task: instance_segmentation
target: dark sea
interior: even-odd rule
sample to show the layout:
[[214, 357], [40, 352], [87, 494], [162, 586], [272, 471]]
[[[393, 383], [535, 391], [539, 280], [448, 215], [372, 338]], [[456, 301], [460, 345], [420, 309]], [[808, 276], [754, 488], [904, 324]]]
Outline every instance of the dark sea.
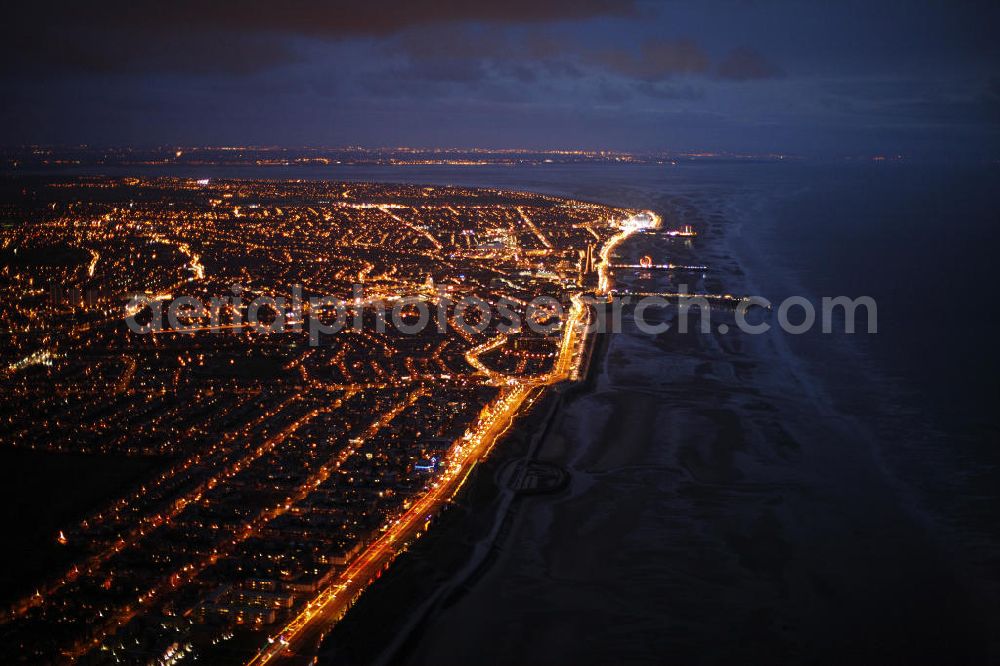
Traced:
[[884, 469], [911, 507], [959, 557], [996, 563], [1000, 535], [1000, 351], [992, 338], [996, 322], [992, 270], [1000, 236], [1000, 168], [955, 167], [878, 163], [848, 166], [804, 167], [772, 180], [783, 183], [748, 208], [737, 253], [761, 293], [775, 300], [799, 294], [814, 300], [822, 296], [872, 296], [878, 304], [878, 334], [868, 335], [860, 325], [857, 334], [788, 336], [790, 347], [804, 359], [814, 377], [826, 387], [841, 412], [855, 419], [870, 431]]
[[[361, 167], [262, 169], [212, 169], [143, 172], [191, 177], [296, 178], [466, 185], [531, 190], [627, 206], [657, 208], [671, 224], [670, 202], [679, 199], [725, 217], [727, 246], [745, 274], [745, 288], [776, 303], [789, 296], [801, 296], [818, 305], [822, 296], [872, 297], [877, 304], [877, 334], [868, 334], [863, 318], [855, 334], [810, 332], [799, 336], [776, 333], [838, 418], [856, 426], [897, 502], [944, 555], [956, 578], [977, 595], [976, 608], [986, 626], [999, 630], [1000, 505], [1000, 350], [992, 339], [997, 304], [993, 271], [1000, 225], [1000, 165], [933, 165], [898, 162], [862, 163], [742, 162], [738, 163], [684, 163], [674, 166], [603, 165], [508, 167]], [[994, 647], [971, 651], [1000, 658]], [[108, 175], [135, 175], [135, 171], [114, 171]]]

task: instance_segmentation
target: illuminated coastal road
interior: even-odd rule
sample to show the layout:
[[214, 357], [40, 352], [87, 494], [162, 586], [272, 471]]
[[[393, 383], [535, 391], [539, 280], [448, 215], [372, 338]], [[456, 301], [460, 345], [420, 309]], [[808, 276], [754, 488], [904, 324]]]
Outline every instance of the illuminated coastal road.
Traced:
[[248, 663], [255, 665], [270, 663], [304, 663], [312, 657], [299, 654], [299, 650], [314, 648], [327, 630], [341, 618], [357, 597], [374, 579], [426, 526], [428, 520], [448, 502], [462, 485], [481, 456], [488, 452], [494, 442], [510, 428], [520, 407], [533, 389], [533, 384], [508, 388], [496, 402], [484, 411], [479, 428], [453, 448], [449, 458], [447, 470], [434, 482], [433, 486], [342, 572], [333, 583], [306, 605], [304, 609], [275, 636], [271, 638], [272, 642]]
[[[248, 662], [248, 666], [279, 663], [288, 665], [311, 663], [316, 649], [325, 635], [343, 616], [368, 585], [427, 527], [428, 522], [459, 490], [476, 464], [512, 426], [523, 403], [536, 400], [531, 395], [547, 386], [576, 377], [587, 335], [585, 321], [589, 311], [577, 293], [564, 326], [559, 355], [552, 372], [540, 379], [509, 384], [497, 400], [484, 410], [475, 429], [465, 435], [450, 451], [447, 470], [437, 478], [430, 489], [372, 543], [331, 583], [278, 632], [269, 638], [269, 643]], [[658, 226], [660, 218], [647, 212], [643, 220], [626, 220], [620, 233], [614, 236], [601, 254], [605, 269], [601, 277], [602, 285], [607, 286], [607, 261], [613, 248], [640, 229]]]

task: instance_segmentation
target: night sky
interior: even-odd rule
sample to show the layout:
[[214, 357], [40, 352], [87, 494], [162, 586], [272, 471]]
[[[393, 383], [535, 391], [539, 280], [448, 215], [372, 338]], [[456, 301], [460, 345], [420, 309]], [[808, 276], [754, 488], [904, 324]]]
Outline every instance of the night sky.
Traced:
[[381, 146], [610, 149], [631, 151], [700, 150], [828, 155], [891, 153], [995, 158], [1000, 144], [1000, 3], [844, 0], [819, 4], [791, 1], [614, 2], [605, 0], [506, 0], [490, 3], [455, 0], [236, 2], [177, 0], [170, 2], [35, 3], [6, 13], [2, 33], [0, 144], [193, 145]]

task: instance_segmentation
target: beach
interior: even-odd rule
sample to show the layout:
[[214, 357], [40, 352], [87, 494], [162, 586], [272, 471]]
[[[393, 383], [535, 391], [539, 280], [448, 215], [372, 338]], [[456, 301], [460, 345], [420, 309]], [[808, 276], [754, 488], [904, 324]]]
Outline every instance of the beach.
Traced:
[[[319, 663], [492, 664], [731, 663], [734, 653], [747, 663], [984, 663], [996, 647], [991, 644], [992, 596], [969, 590], [939, 533], [929, 528], [886, 473], [870, 431], [849, 413], [844, 413], [781, 335], [719, 334], [717, 323], [732, 323], [729, 312], [715, 312], [710, 334], [644, 334], [630, 326], [626, 310], [626, 331], [608, 337], [606, 353], [593, 359], [591, 382], [565, 396], [537, 452], [537, 459], [567, 470], [570, 482], [558, 493], [523, 497], [500, 512], [503, 486], [484, 469], [455, 521], [402, 558], [412, 560], [377, 583], [325, 643]], [[652, 202], [668, 223], [692, 222], [702, 233], [691, 248], [678, 247], [659, 235], [636, 235], [617, 249], [623, 264], [650, 252], [711, 265], [704, 288], [752, 294], [751, 279], [731, 249], [739, 228], [729, 210], [712, 206], [713, 199], [668, 195]], [[520, 433], [521, 443], [497, 446], [495, 464], [521, 455], [537, 424]], [[470, 577], [456, 576], [486, 536], [491, 555]], [[638, 288], [667, 277], [622, 274], [619, 283]], [[398, 591], [415, 569], [420, 569], [421, 584]], [[492, 535], [491, 524], [504, 520], [501, 539]], [[388, 621], [381, 607], [392, 606], [398, 623]], [[352, 637], [367, 636], [363, 649]]]

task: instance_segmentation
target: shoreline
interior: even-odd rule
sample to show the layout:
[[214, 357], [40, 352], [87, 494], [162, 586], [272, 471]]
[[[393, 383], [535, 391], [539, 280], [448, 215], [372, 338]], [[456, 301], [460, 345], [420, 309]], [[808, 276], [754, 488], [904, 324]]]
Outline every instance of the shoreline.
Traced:
[[[587, 380], [571, 389], [538, 456], [569, 470], [568, 489], [520, 503], [488, 568], [416, 622], [409, 636], [380, 663], [459, 665], [486, 653], [494, 664], [650, 662], [666, 652], [685, 662], [724, 663], [726, 655], [842, 664], [851, 654], [881, 661], [921, 657], [965, 664], [984, 650], [968, 597], [922, 528], [914, 524], [880, 473], [863, 441], [817, 395], [773, 340], [721, 335], [641, 337], [626, 333], [608, 337], [605, 353], [594, 357]], [[473, 537], [490, 519], [497, 483], [480, 475], [470, 503], [425, 552], [410, 551], [410, 565], [391, 571], [324, 644], [319, 663], [330, 665], [372, 662], [351, 636], [394, 637], [385, 608], [422, 595], [407, 578], [419, 570], [426, 581], [444, 582]], [[729, 220], [681, 196], [668, 199], [678, 223], [697, 217], [706, 230], [698, 256], [714, 268], [711, 285], [739, 291], [747, 277], [728, 244]], [[524, 453], [506, 442], [494, 453], [512, 459]], [[717, 634], [721, 621], [737, 629], [726, 635]], [[605, 600], [597, 609], [588, 590]], [[629, 646], [625, 653], [608, 651], [612, 645]], [[658, 238], [638, 238], [660, 248]], [[622, 253], [640, 251], [625, 243]]]
[[[565, 407], [564, 402], [593, 386], [601, 372], [611, 333], [601, 332], [588, 337], [589, 361], [586, 375], [578, 381], [546, 387], [536, 404], [522, 414], [518, 423], [501, 441], [497, 441], [436, 521], [437, 525], [397, 558], [381, 578], [374, 582], [326, 636], [316, 656], [319, 664], [397, 664], [397, 657], [405, 655], [412, 643], [419, 640], [424, 626], [436, 611], [453, 603], [470, 586], [490, 572], [524, 500], [539, 493], [519, 491], [503, 481], [507, 468], [523, 466], [537, 460], [539, 450]], [[370, 652], [345, 654], [338, 652], [342, 635], [366, 635], [375, 627], [388, 636], [387, 644]], [[411, 587], [417, 575], [412, 570], [428, 567], [441, 568], [434, 574], [432, 586], [418, 594], [401, 594], [395, 587]], [[397, 609], [399, 605], [383, 597], [418, 597], [403, 617], [387, 621], [382, 615], [388, 609]], [[557, 487], [541, 493], [559, 492], [565, 488]], [[366, 639], [364, 649], [376, 644]], [[388, 625], [393, 627], [391, 632], [384, 631]]]
[[[488, 533], [469, 547], [463, 568], [448, 579], [437, 584], [393, 633], [389, 646], [365, 657], [362, 663], [391, 664], [407, 644], [419, 639], [420, 629], [435, 609], [461, 595], [461, 590], [487, 574], [494, 563], [503, 539], [509, 536], [509, 524], [516, 519], [522, 498], [536, 493], [521, 493], [478, 474], [487, 462], [500, 467], [529, 465], [535, 462], [551, 431], [554, 421], [563, 416], [566, 402], [593, 390], [604, 370], [612, 334], [602, 330], [584, 337], [582, 355], [583, 377], [574, 371], [575, 380], [545, 386], [538, 405], [533, 405], [508, 434], [495, 442], [452, 499], [454, 503], [473, 502], [476, 495], [493, 492], [488, 502], [477, 509], [489, 515], [472, 519], [473, 524], [445, 526], [439, 525], [396, 558], [381, 580], [375, 581], [325, 636], [317, 654], [320, 664], [331, 658], [326, 644], [336, 644], [340, 633], [357, 631], [349, 626], [341, 628], [359, 614], [371, 613], [372, 597], [379, 597], [378, 587], [389, 585], [405, 577], [406, 559], [419, 559], [428, 556], [420, 550], [436, 537], [448, 540], [447, 529], [474, 534], [488, 527]], [[632, 240], [637, 229], [627, 229], [614, 237], [602, 248], [599, 277], [602, 288], [608, 286], [610, 258], [617, 247]], [[526, 453], [512, 442], [526, 437], [528, 441]], [[656, 215], [654, 229], [661, 227], [662, 219]], [[541, 428], [529, 436], [528, 429], [533, 426]], [[565, 487], [558, 487], [546, 492], [561, 491]], [[376, 614], [381, 602], [374, 602]], [[544, 409], [540, 422], [537, 412]], [[384, 622], [378, 619], [377, 624], [384, 628]], [[354, 663], [353, 658], [344, 663]]]
[[[592, 352], [587, 326], [592, 314], [577, 291], [571, 294], [572, 305], [564, 323], [558, 354], [550, 371], [534, 379], [502, 384], [498, 397], [483, 409], [474, 429], [455, 442], [449, 451], [447, 470], [437, 477], [437, 481], [376, 539], [364, 547], [342, 572], [277, 631], [278, 640], [271, 640], [251, 658], [247, 665], [268, 663], [274, 660], [294, 661], [304, 654], [314, 654], [328, 632], [335, 628], [366, 591], [429, 527], [431, 522], [461, 491], [479, 463], [488, 459], [492, 450], [522, 418], [524, 409], [531, 409], [537, 399], [554, 393], [561, 395], [564, 385], [578, 379], [580, 366]], [[620, 231], [611, 236], [601, 249], [600, 290], [605, 290], [610, 252], [641, 230], [659, 228], [661, 219], [654, 212], [619, 209], [614, 212], [631, 215], [617, 223]], [[477, 361], [475, 351], [465, 355], [469, 365], [489, 374]]]

